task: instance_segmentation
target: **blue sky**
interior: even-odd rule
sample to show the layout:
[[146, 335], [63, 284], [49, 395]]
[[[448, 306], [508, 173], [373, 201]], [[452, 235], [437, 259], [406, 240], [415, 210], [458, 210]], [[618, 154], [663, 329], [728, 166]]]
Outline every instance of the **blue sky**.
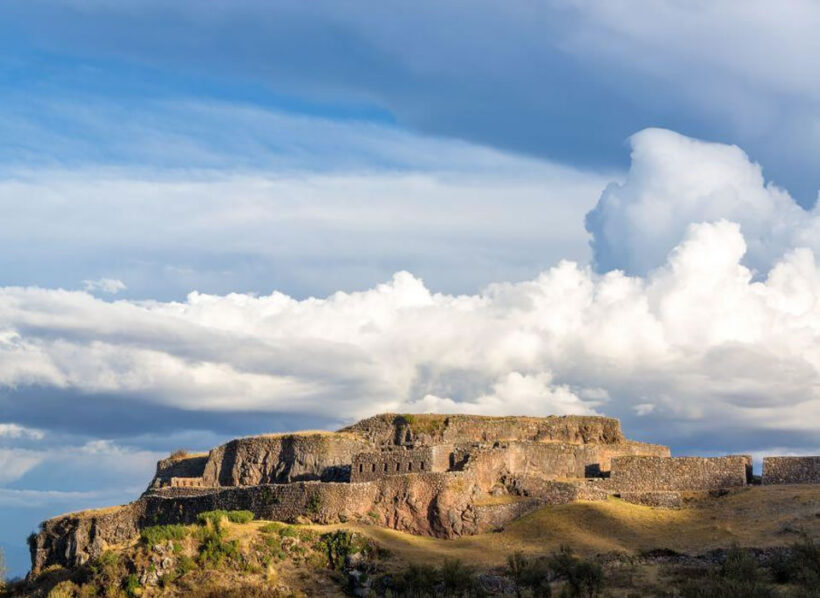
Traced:
[[0, 5], [0, 531], [12, 575], [26, 571], [25, 537], [41, 519], [64, 511], [131, 500], [148, 482], [155, 460], [175, 448], [205, 449], [236, 435], [340, 425], [382, 410], [605, 414], [620, 417], [632, 438], [670, 443], [676, 453], [818, 452], [820, 279], [815, 261], [820, 220], [814, 207], [820, 182], [820, 74], [816, 63], [820, 9], [802, 0], [771, 10], [766, 2], [438, 2], [434, 3], [105, 0], [9, 0]]

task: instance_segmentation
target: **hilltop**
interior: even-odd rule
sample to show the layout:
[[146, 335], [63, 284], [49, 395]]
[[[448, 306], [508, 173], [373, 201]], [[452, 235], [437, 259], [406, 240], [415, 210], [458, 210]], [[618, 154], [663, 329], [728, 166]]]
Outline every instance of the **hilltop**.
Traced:
[[[237, 438], [206, 453], [176, 453], [158, 462], [156, 473], [143, 495], [127, 505], [66, 515], [45, 521], [30, 539], [33, 581], [47, 571], [86, 568], [113, 551], [137, 569], [142, 553], [134, 551], [134, 540], [157, 526], [192, 526], [207, 512], [245, 512], [249, 518], [310, 526], [320, 534], [351, 532], [380, 549], [388, 548], [405, 565], [447, 557], [458, 558], [488, 569], [499, 568], [512, 553], [537, 558], [569, 541], [579, 556], [605, 552], [634, 554], [654, 548], [686, 553], [738, 544], [763, 548], [787, 545], [798, 528], [809, 540], [817, 535], [820, 457], [765, 457], [762, 479], [752, 475], [751, 456], [673, 457], [668, 447], [627, 439], [617, 419], [590, 416], [502, 417], [418, 414], [382, 414], [358, 422], [337, 432], [301, 432]], [[235, 545], [231, 553], [242, 562], [258, 564], [263, 557], [250, 543]], [[186, 549], [191, 559], [202, 546], [191, 540]], [[156, 586], [158, 580], [140, 581], [143, 592]], [[385, 562], [368, 565], [371, 569], [397, 567]], [[321, 552], [320, 541], [315, 538], [313, 550]], [[233, 542], [220, 537], [217, 546]]]

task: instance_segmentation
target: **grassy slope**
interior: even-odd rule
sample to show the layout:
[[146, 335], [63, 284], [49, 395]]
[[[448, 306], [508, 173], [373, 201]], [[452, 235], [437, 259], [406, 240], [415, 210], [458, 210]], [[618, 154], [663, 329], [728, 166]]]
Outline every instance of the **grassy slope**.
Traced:
[[772, 486], [746, 488], [722, 497], [694, 501], [684, 509], [659, 509], [630, 504], [617, 499], [600, 502], [581, 502], [543, 508], [510, 524], [503, 532], [445, 540], [415, 536], [382, 528], [360, 525], [314, 526], [318, 531], [343, 527], [363, 533], [394, 553], [397, 559], [409, 562], [439, 563], [444, 558], [458, 558], [467, 563], [495, 566], [502, 565], [508, 555], [517, 550], [532, 554], [549, 553], [565, 543], [584, 555], [614, 551], [633, 552], [664, 548], [695, 555], [715, 548], [725, 548], [736, 542], [743, 546], [763, 547], [790, 544], [795, 541], [797, 529], [804, 530], [816, 539], [820, 537], [820, 486]]

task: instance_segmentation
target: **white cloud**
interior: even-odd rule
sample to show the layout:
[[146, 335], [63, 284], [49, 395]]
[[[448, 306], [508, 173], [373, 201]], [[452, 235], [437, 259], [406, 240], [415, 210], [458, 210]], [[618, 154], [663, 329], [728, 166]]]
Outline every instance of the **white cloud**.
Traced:
[[[764, 185], [759, 170], [736, 148], [701, 143], [656, 129], [636, 136], [633, 166], [625, 184], [605, 190], [598, 209], [598, 242], [629, 245], [627, 259], [637, 258], [643, 277], [612, 271], [601, 275], [576, 262], [564, 261], [525, 282], [491, 284], [477, 294], [434, 293], [419, 277], [400, 271], [389, 282], [361, 291], [300, 300], [282, 293], [220, 295], [192, 292], [185, 301], [107, 301], [84, 292], [25, 287], [0, 287], [0, 384], [11, 398], [25, 388], [55, 388], [70, 393], [72, 405], [61, 422], [69, 427], [78, 402], [104, 396], [113, 406], [121, 396], [128, 409], [151, 406], [200, 413], [251, 412], [349, 419], [387, 410], [465, 411], [475, 413], [603, 413], [623, 417], [632, 435], [715, 433], [729, 420], [740, 434], [768, 430], [779, 437], [768, 442], [804, 444], [820, 414], [820, 273], [812, 247], [799, 247], [813, 216], [796, 207], [786, 193]], [[743, 261], [748, 248], [762, 266], [756, 275]]]
[[9, 439], [25, 439], [40, 440], [44, 438], [44, 433], [40, 430], [29, 428], [15, 424], [7, 423], [0, 423], [0, 439], [6, 438]]
[[4, 449], [0, 448], [0, 484], [12, 482], [20, 478], [43, 461], [43, 456], [37, 452], [20, 449]]
[[20, 334], [0, 347], [2, 362], [17, 364], [0, 370], [0, 384], [9, 387], [29, 384], [144, 397], [145, 401], [196, 411], [245, 410], [359, 417], [382, 410], [424, 410], [538, 414], [578, 412], [640, 415], [647, 427], [695, 422], [706, 431], [728, 420], [745, 429], [769, 428], [794, 433], [811, 433], [820, 414], [820, 273], [811, 250], [794, 250], [778, 261], [764, 281], [753, 281], [752, 272], [740, 262], [746, 246], [738, 224], [720, 222], [691, 225], [665, 264], [642, 279], [615, 271], [602, 276], [566, 261], [527, 282], [491, 285], [480, 294], [455, 296], [431, 292], [420, 280], [405, 272], [370, 290], [299, 301], [278, 292], [267, 296], [191, 294], [185, 302], [107, 302], [81, 292], [15, 288], [0, 289], [0, 327]]
[[83, 280], [83, 286], [84, 290], [90, 292], [100, 292], [108, 294], [115, 294], [126, 289], [127, 287], [120, 279], [102, 278], [97, 280]]
[[792, 247], [804, 245], [820, 251], [820, 237], [810, 234], [819, 227], [817, 213], [804, 210], [783, 190], [764, 180], [760, 166], [752, 162], [739, 147], [691, 139], [668, 130], [647, 129], [631, 137], [632, 165], [624, 183], [608, 185], [596, 207], [587, 217], [587, 228], [592, 233], [596, 264], [601, 272], [616, 268], [642, 275], [662, 264], [671, 250], [683, 239], [689, 224], [699, 222], [713, 222], [724, 219], [740, 224], [747, 250], [746, 262], [763, 275]]

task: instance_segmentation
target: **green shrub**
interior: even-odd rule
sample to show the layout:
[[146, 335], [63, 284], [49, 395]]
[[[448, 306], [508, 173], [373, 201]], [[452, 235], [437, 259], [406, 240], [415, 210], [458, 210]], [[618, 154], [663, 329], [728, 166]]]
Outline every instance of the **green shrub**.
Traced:
[[486, 595], [472, 570], [458, 560], [446, 559], [440, 568], [427, 565], [411, 565], [401, 573], [391, 578], [382, 577], [376, 585], [387, 593], [397, 596], [428, 597], [450, 596], [467, 597]]
[[222, 521], [228, 519], [228, 511], [224, 510], [213, 510], [204, 512], [197, 514], [197, 522], [201, 525], [206, 525], [210, 524], [218, 528]]
[[789, 552], [772, 561], [771, 566], [774, 578], [779, 583], [788, 583], [795, 584], [805, 589], [820, 588], [820, 548], [808, 534], [802, 534], [800, 541], [792, 545]]
[[251, 511], [243, 510], [235, 510], [231, 511], [223, 510], [214, 510], [201, 513], [197, 515], [197, 522], [202, 525], [210, 524], [217, 528], [223, 520], [227, 520], [233, 523], [242, 524], [246, 524], [253, 520], [255, 516]]
[[566, 584], [562, 590], [561, 598], [595, 598], [600, 595], [603, 589], [603, 571], [600, 565], [594, 562], [581, 559], [574, 556], [570, 548], [563, 545], [548, 561], [548, 566], [554, 573], [556, 578], [565, 580]]
[[263, 533], [279, 533], [286, 525], [282, 523], [278, 522], [270, 522], [263, 525], [258, 530]]
[[318, 514], [321, 508], [321, 499], [318, 494], [313, 494], [308, 500], [306, 507], [306, 512], [313, 514]]
[[123, 588], [129, 598], [138, 596], [138, 589], [140, 588], [139, 577], [134, 573], [130, 573], [124, 580], [123, 584]]
[[402, 595], [429, 596], [435, 595], [435, 589], [439, 578], [437, 568], [427, 565], [419, 565], [411, 564], [403, 573], [396, 578], [394, 585], [397, 594]]
[[180, 540], [184, 539], [188, 533], [186, 526], [175, 524], [170, 525], [157, 525], [144, 528], [140, 533], [140, 539], [146, 545], [151, 546], [169, 541]]
[[519, 552], [508, 556], [507, 571], [514, 581], [517, 597], [521, 598], [523, 590], [528, 589], [533, 598], [547, 598], [551, 597], [550, 571], [546, 558], [529, 559]]
[[196, 569], [196, 562], [190, 557], [186, 555], [182, 555], [178, 560], [176, 569], [177, 573], [180, 577], [193, 570]]
[[325, 547], [328, 561], [329, 568], [336, 570], [341, 570], [344, 566], [346, 558], [353, 552], [353, 534], [344, 530], [339, 530], [334, 532], [323, 535], [321, 539]]
[[255, 516], [253, 512], [245, 510], [236, 510], [234, 511], [229, 511], [227, 515], [230, 522], [238, 524], [244, 524], [248, 523], [253, 520]]
[[220, 568], [228, 561], [238, 561], [240, 556], [238, 541], [225, 541], [220, 530], [206, 528], [201, 537], [202, 539], [200, 547], [199, 561], [202, 566], [213, 568]]
[[445, 594], [450, 594], [460, 596], [471, 591], [475, 584], [472, 570], [465, 566], [462, 561], [455, 559], [446, 559], [441, 567], [439, 575], [444, 588]]
[[751, 554], [735, 545], [728, 552], [724, 561], [718, 569], [700, 579], [691, 579], [686, 581], [681, 588], [681, 597], [686, 598], [710, 598], [718, 596], [722, 598], [770, 598], [775, 595], [772, 590], [766, 583], [757, 559]]

